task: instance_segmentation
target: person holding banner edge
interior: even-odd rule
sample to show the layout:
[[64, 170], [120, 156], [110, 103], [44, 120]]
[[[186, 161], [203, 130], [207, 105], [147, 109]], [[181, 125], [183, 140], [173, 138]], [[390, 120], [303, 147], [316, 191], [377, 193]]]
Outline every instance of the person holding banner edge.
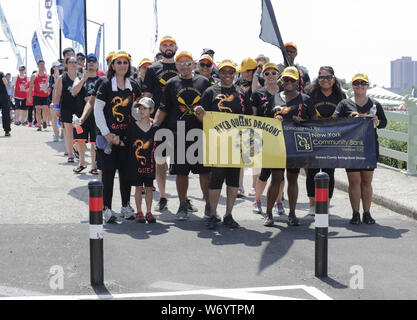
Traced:
[[[334, 69], [330, 66], [322, 66], [319, 70], [319, 74], [317, 79], [314, 82], [309, 93], [310, 97], [307, 102], [308, 107], [306, 112], [308, 118], [316, 120], [333, 118], [337, 106], [339, 102], [346, 98], [346, 96], [342, 89], [339, 81], [335, 76]], [[306, 176], [306, 188], [310, 203], [309, 214], [314, 216], [315, 212], [315, 185], [314, 178], [317, 173], [321, 171], [326, 172], [329, 176], [329, 203], [328, 207], [330, 208], [330, 202], [333, 195], [334, 187], [334, 168], [308, 168]]]
[[[378, 137], [376, 131], [377, 128], [381, 129], [386, 127], [387, 121], [384, 111], [380, 103], [366, 95], [369, 84], [368, 76], [363, 73], [356, 73], [352, 79], [352, 86], [354, 94], [352, 98], [342, 100], [337, 106], [335, 116], [336, 118], [351, 117], [358, 117], [362, 118], [371, 117], [374, 123], [375, 131], [376, 160], [378, 159], [379, 151]], [[346, 168], [349, 186], [348, 189], [351, 206], [353, 211], [351, 222], [349, 223], [357, 225], [361, 223], [359, 210], [360, 208], [360, 201], [362, 198], [363, 215], [362, 222], [366, 224], [375, 224], [375, 220], [371, 217], [370, 210], [373, 190], [372, 189], [372, 182], [374, 169], [352, 169]]]

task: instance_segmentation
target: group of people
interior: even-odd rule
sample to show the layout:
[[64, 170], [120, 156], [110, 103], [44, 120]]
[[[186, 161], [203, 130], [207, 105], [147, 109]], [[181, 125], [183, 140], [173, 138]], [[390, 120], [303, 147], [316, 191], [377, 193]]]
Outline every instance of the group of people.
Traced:
[[[360, 73], [352, 77], [353, 98], [347, 99], [332, 67], [322, 66], [317, 77], [312, 84], [306, 69], [294, 63], [298, 47], [293, 43], [285, 43], [290, 65], [271, 63], [267, 57], [260, 55], [255, 59], [245, 58], [239, 66], [230, 59], [223, 60], [216, 66], [214, 62], [214, 50], [206, 48], [197, 60], [187, 51], [178, 52], [178, 44], [172, 36], [165, 36], [160, 41], [159, 55], [153, 59], [143, 58], [133, 74], [131, 54], [122, 50], [111, 52], [107, 57], [108, 70], [105, 76], [99, 77], [97, 57], [92, 54], [88, 55], [86, 68], [80, 74], [79, 59], [71, 48], [64, 50], [63, 73], [53, 69], [53, 81], [49, 81], [41, 61], [38, 65], [39, 69], [30, 79], [28, 93], [36, 107], [36, 120], [40, 131], [45, 121], [43, 117], [52, 109], [52, 124], [62, 122], [69, 162], [74, 162], [74, 152], [78, 152], [79, 164], [73, 171], [78, 174], [86, 168], [85, 155], [87, 142], [91, 142], [92, 174], [98, 174], [103, 183], [103, 213], [106, 224], [116, 221], [116, 214], [112, 209], [112, 203], [115, 173], [118, 172], [122, 205], [121, 214], [126, 219], [134, 219], [140, 223], [155, 223], [156, 219], [152, 212], [154, 180], [161, 197], [153, 211], [163, 211], [169, 207], [166, 194], [167, 160], [169, 156], [169, 173], [176, 176], [176, 186], [180, 204], [175, 216], [178, 221], [187, 220], [189, 213], [197, 210], [188, 197], [189, 173], [198, 174], [205, 205], [204, 214], [209, 229], [214, 229], [221, 220], [229, 228], [239, 227], [232, 214], [236, 198], [245, 194], [243, 187], [243, 168], [203, 167], [199, 148], [195, 149], [195, 143], [202, 143], [203, 120], [207, 111], [251, 115], [298, 123], [308, 120], [348, 117], [372, 117], [375, 128], [385, 128], [387, 121], [382, 106], [375, 100], [365, 95], [369, 85], [368, 75]], [[286, 213], [282, 203], [286, 171], [289, 208], [288, 224], [295, 227], [300, 224], [295, 211], [298, 198], [298, 177], [300, 169], [254, 168], [250, 195], [255, 197], [252, 209], [254, 213], [262, 214], [261, 197], [271, 176], [271, 181], [267, 190], [267, 202], [263, 225], [270, 226], [274, 225], [273, 213], [281, 214]], [[346, 169], [349, 182], [349, 194], [352, 210], [351, 224], [376, 223], [370, 213], [373, 169]], [[329, 205], [334, 191], [334, 169], [318, 168], [306, 168], [306, 186], [310, 204], [310, 214], [314, 214], [315, 197], [314, 175], [321, 170], [330, 174]], [[224, 181], [227, 195], [226, 210], [222, 218], [216, 213]], [[132, 185], [135, 189], [136, 212], [129, 203]], [[166, 147], [162, 153], [156, 152], [163, 143]], [[54, 139], [59, 136], [58, 125], [54, 130]], [[363, 210], [362, 220], [359, 213], [361, 199]], [[145, 194], [145, 206], [142, 208], [142, 194]], [[79, 119], [79, 123], [73, 124], [74, 115]], [[10, 134], [10, 129], [5, 126], [5, 131]], [[376, 139], [376, 152], [378, 156], [378, 144]], [[61, 68], [59, 63], [52, 68]], [[171, 134], [160, 135], [163, 131]]]

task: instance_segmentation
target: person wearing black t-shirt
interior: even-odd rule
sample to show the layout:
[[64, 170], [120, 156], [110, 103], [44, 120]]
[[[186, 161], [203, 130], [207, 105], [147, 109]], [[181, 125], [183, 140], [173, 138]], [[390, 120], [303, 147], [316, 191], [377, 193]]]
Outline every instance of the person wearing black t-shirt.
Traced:
[[[223, 112], [230, 113], [251, 115], [252, 111], [251, 104], [246, 92], [240, 87], [233, 84], [234, 78], [236, 71], [234, 62], [230, 60], [224, 60], [218, 65], [220, 79], [220, 83], [210, 87], [204, 93], [201, 101], [201, 105], [205, 111]], [[223, 183], [225, 180], [227, 187], [227, 198], [226, 213], [223, 219], [223, 223], [230, 228], [236, 228], [240, 225], [232, 218], [232, 211], [237, 195], [237, 191], [239, 187], [239, 182], [240, 168], [225, 168], [213, 167], [211, 170], [211, 175], [209, 189], [209, 203], [210, 215], [207, 225], [209, 229], [215, 229], [217, 222], [216, 211]]]
[[[368, 75], [362, 73], [358, 73], [352, 77], [352, 85], [354, 96], [350, 99], [342, 100], [337, 106], [335, 114], [335, 118], [354, 117], [371, 117], [374, 123], [375, 131], [376, 159], [378, 159], [379, 153], [379, 147], [376, 129], [382, 129], [386, 127], [387, 121], [383, 108], [379, 102], [366, 96], [369, 85]], [[372, 199], [372, 182], [374, 169], [346, 169], [349, 185], [349, 196], [351, 205], [353, 212], [350, 224], [360, 224], [360, 200], [362, 199], [363, 214], [362, 221], [367, 224], [374, 224], [375, 220], [371, 217], [370, 210]]]
[[153, 62], [148, 58], [143, 58], [139, 63], [137, 71], [137, 76], [135, 80], [138, 82], [139, 86], [142, 90], [143, 87], [143, 83], [147, 72], [147, 69], [151, 66]]
[[112, 209], [112, 201], [114, 180], [116, 169], [119, 174], [119, 180], [122, 203], [122, 213], [125, 219], [130, 219], [134, 218], [134, 213], [129, 203], [131, 187], [128, 180], [127, 160], [128, 151], [126, 146], [121, 146], [121, 142], [127, 134], [127, 129], [132, 120], [132, 107], [133, 103], [141, 94], [140, 88], [134, 80], [130, 79], [131, 59], [130, 55], [124, 51], [117, 51], [113, 56], [106, 79], [101, 83], [96, 96], [94, 108], [94, 115], [99, 135], [103, 136], [111, 146], [111, 150], [110, 154], [105, 153], [104, 150], [98, 149], [102, 162], [103, 200], [104, 210], [103, 212], [106, 223], [111, 223], [115, 221], [116, 217]]
[[[155, 108], [154, 113], [156, 113], [159, 107], [165, 105], [164, 98], [164, 94], [165, 86], [169, 79], [175, 77], [178, 73], [175, 62], [175, 55], [178, 49], [176, 41], [173, 37], [166, 36], [161, 39], [159, 49], [163, 57], [163, 59], [148, 67], [142, 86], [143, 93], [145, 97], [152, 98], [155, 103]], [[161, 159], [157, 159], [156, 172], [156, 178], [159, 194], [160, 192], [160, 199], [158, 204], [155, 208], [156, 211], [162, 211], [167, 209], [166, 184], [167, 173], [166, 172], [166, 157], [162, 157]], [[160, 127], [165, 127], [165, 122]]]
[[[329, 66], [324, 66], [319, 69], [319, 73], [318, 77], [313, 84], [307, 104], [306, 116], [310, 119], [327, 119], [334, 118], [335, 111], [337, 106], [340, 101], [346, 98], [346, 96], [342, 90], [339, 81], [335, 76], [333, 68]], [[330, 202], [333, 195], [334, 187], [334, 168], [308, 168], [306, 174], [306, 184], [307, 194], [309, 198], [310, 206], [309, 213], [314, 216], [315, 212], [315, 185], [314, 178], [317, 173], [321, 171], [326, 172], [329, 176], [329, 202], [328, 207], [330, 207]]]
[[[266, 105], [266, 110], [259, 110], [258, 114], [263, 114], [268, 117], [272, 117], [280, 120], [293, 121], [297, 123], [303, 121], [303, 112], [306, 108], [306, 102], [309, 97], [301, 93], [297, 90], [299, 77], [298, 69], [294, 67], [288, 67], [282, 72], [282, 77], [285, 90], [275, 95], [273, 105], [270, 104]], [[295, 212], [298, 195], [298, 177], [300, 169], [287, 169], [288, 193], [289, 207], [288, 224], [291, 226], [298, 226], [299, 222]], [[265, 226], [272, 226], [274, 223], [272, 215], [272, 208], [278, 195], [279, 186], [283, 178], [285, 169], [272, 169], [272, 177], [267, 196], [267, 208], [266, 217], [264, 223]]]
[[[176, 57], [176, 66], [180, 74], [169, 80], [166, 85], [164, 94], [165, 104], [160, 106], [155, 116], [155, 122], [158, 126], [166, 119], [167, 126], [174, 134], [174, 157], [171, 157], [170, 173], [176, 176], [176, 182], [180, 205], [176, 215], [176, 220], [186, 220], [188, 217], [188, 204], [187, 200], [188, 182], [188, 178], [190, 171], [195, 174], [199, 174], [200, 180], [200, 184], [206, 204], [208, 204], [208, 189], [210, 168], [204, 167], [201, 162], [202, 155], [192, 154], [196, 157], [193, 159], [188, 159], [186, 150], [189, 148], [194, 148], [196, 143], [202, 143], [202, 117], [198, 115], [195, 110], [200, 104], [201, 97], [210, 84], [207, 78], [193, 73], [195, 63], [190, 52], [180, 52]], [[185, 138], [188, 132], [193, 129], [199, 129], [199, 134], [195, 137], [194, 141], [183, 141], [178, 145], [177, 138], [177, 134]]]
[[2, 121], [3, 129], [5, 132], [5, 136], [10, 136], [11, 127], [10, 124], [9, 100], [9, 96], [7, 90], [8, 85], [9, 85], [5, 76], [3, 72], [0, 72], [0, 106], [2, 113]]
[[198, 67], [194, 72], [201, 75], [205, 77], [209, 80], [211, 85], [217, 84], [215, 80], [212, 76], [213, 64], [213, 60], [210, 55], [206, 54], [203, 54], [200, 58], [198, 63]]

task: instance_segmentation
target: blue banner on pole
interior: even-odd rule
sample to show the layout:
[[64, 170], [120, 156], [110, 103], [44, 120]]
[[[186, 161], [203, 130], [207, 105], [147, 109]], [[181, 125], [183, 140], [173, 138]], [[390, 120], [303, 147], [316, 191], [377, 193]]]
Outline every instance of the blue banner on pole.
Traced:
[[35, 30], [32, 40], [32, 49], [34, 57], [34, 58], [37, 64], [40, 61], [38, 60], [43, 60], [43, 58], [37, 34], [37, 33]]
[[102, 26], [100, 26], [100, 27], [97, 34], [96, 45], [95, 50], [95, 54], [99, 62], [100, 56], [100, 50], [101, 42], [102, 30]]
[[56, 0], [57, 9], [59, 18], [64, 35], [68, 39], [70, 39], [78, 42], [84, 46], [85, 40], [85, 15], [84, 0]]

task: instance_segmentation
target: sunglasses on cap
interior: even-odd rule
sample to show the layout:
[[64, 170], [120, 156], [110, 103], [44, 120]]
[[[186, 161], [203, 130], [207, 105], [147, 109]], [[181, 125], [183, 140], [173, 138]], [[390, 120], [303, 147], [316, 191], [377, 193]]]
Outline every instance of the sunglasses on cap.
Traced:
[[332, 75], [329, 75], [325, 76], [318, 76], [318, 79], [321, 80], [330, 80], [334, 78], [334, 76]]
[[265, 76], [274, 75], [274, 76], [278, 74], [277, 73], [276, 71], [271, 71], [273, 72], [264, 72], [264, 74]]
[[115, 63], [115, 64], [120, 65], [127, 65], [130, 63], [128, 61], [124, 60], [117, 60]]
[[212, 67], [212, 64], [210, 63], [206, 63], [200, 62], [199, 66], [200, 65], [202, 67], [207, 67], [208, 68]]
[[226, 75], [233, 75], [235, 72], [235, 70], [231, 70], [227, 71], [225, 70], [221, 70], [220, 69], [219, 74]]
[[369, 82], [363, 81], [356, 81], [352, 83], [353, 86], [357, 86], [362, 85], [360, 86], [365, 86], [369, 85]]
[[181, 67], [186, 66], [188, 67], [192, 65], [193, 63], [190, 61], [186, 61], [188, 62], [178, 62], [178, 63]]
[[297, 80], [294, 79], [289, 77], [284, 77], [283, 80], [284, 82], [288, 82], [295, 83]]

